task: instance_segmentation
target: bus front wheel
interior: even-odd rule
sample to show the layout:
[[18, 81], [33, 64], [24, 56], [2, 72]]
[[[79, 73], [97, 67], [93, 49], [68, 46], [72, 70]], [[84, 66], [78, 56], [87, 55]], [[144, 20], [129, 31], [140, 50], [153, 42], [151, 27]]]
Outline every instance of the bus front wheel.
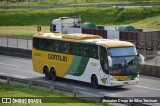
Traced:
[[98, 79], [97, 79], [96, 75], [92, 75], [91, 80], [91, 84], [92, 82], [93, 87], [97, 89], [99, 87], [98, 83]]
[[51, 76], [51, 78], [53, 81], [57, 80], [56, 71], [54, 68], [51, 68], [50, 72]]
[[45, 74], [45, 78], [48, 80], [50, 80], [51, 77], [50, 74], [48, 67], [47, 66], [43, 68], [44, 74]]

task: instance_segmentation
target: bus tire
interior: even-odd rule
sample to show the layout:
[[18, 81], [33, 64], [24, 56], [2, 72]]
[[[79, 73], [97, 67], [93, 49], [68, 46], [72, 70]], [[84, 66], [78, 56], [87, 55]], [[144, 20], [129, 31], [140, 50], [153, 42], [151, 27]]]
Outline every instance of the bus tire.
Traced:
[[93, 87], [97, 89], [98, 88], [99, 88], [98, 80], [96, 75], [92, 75], [91, 78], [91, 82]]
[[50, 69], [51, 80], [56, 81], [57, 79], [56, 70], [53, 68]]
[[47, 66], [46, 65], [43, 69], [43, 73], [45, 74], [45, 78], [48, 80], [52, 79], [51, 78], [49, 70]]

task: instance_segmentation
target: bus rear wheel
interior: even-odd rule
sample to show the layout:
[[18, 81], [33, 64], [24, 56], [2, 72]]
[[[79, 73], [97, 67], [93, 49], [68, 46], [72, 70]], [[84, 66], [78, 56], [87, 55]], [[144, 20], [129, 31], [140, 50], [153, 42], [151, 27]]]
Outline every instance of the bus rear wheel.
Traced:
[[45, 76], [46, 79], [49, 80], [51, 79], [50, 73], [48, 67], [44, 67], [43, 69]]
[[96, 75], [92, 75], [91, 80], [91, 82], [94, 88], [97, 88], [95, 89], [99, 88], [97, 76], [96, 78]]
[[51, 68], [50, 72], [51, 78], [53, 81], [57, 80], [56, 70], [53, 68]]

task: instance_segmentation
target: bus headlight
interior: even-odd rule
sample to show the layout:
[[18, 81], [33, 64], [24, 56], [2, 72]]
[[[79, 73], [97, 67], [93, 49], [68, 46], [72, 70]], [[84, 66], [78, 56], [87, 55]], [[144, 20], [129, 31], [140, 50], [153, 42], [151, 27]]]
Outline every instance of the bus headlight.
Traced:
[[133, 79], [135, 80], [139, 80], [139, 75], [135, 78]]
[[118, 81], [116, 79], [112, 78], [109, 79], [112, 81]]

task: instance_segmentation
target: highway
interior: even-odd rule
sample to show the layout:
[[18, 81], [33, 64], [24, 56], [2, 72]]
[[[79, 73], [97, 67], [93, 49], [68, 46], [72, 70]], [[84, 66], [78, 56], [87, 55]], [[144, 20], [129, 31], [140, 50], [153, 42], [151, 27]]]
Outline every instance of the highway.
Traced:
[[101, 87], [101, 89], [97, 89], [93, 88], [90, 84], [76, 81], [68, 80], [63, 79], [59, 81], [50, 81], [46, 80], [43, 74], [40, 74], [33, 71], [32, 67], [32, 63], [31, 59], [22, 58], [7, 56], [1, 56], [0, 54], [0, 75], [5, 75], [20, 78], [32, 80], [54, 83], [54, 84], [63, 86], [68, 87], [76, 88], [83, 92], [90, 94], [90, 96], [97, 97], [109, 96], [122, 97], [160, 97], [160, 78], [156, 78], [145, 76], [140, 76], [140, 81], [138, 84], [138, 85], [125, 86], [116, 88], [108, 87]]

